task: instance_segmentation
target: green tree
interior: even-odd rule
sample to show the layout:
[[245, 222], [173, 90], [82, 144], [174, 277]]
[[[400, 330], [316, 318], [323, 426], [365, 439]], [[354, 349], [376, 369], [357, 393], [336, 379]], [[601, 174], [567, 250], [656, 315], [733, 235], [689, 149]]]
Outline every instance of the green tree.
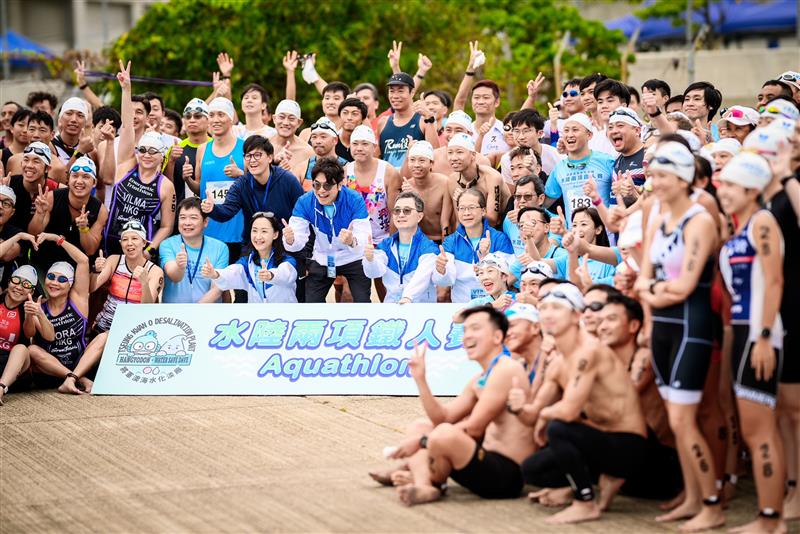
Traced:
[[[455, 94], [468, 58], [468, 40], [479, 40], [488, 57], [483, 75], [497, 80], [506, 91], [502, 111], [518, 107], [526, 96], [526, 82], [540, 72], [552, 77], [552, 60], [562, 35], [569, 29], [572, 41], [562, 60], [564, 72], [576, 75], [598, 70], [612, 76], [619, 76], [621, 32], [607, 30], [600, 22], [583, 20], [576, 8], [554, 0], [474, 0], [468, 3], [458, 0], [408, 0], [400, 3], [383, 0], [341, 0], [337, 2], [283, 2], [276, 0], [173, 0], [168, 3], [152, 5], [136, 26], [110, 48], [108, 70], [115, 71], [118, 58], [133, 60], [133, 75], [208, 80], [217, 68], [215, 57], [224, 50], [234, 59], [235, 67], [232, 77], [234, 100], [245, 83], [256, 82], [266, 87], [275, 102], [284, 97], [285, 73], [280, 60], [287, 50], [317, 54], [317, 71], [327, 81], [342, 80], [352, 85], [367, 80], [381, 88], [390, 72], [386, 55], [393, 38], [404, 42], [401, 67], [413, 74], [416, 70], [417, 54], [422, 52], [431, 58], [434, 67], [424, 81], [424, 89], [443, 89]], [[164, 96], [168, 106], [179, 110], [192, 96], [207, 97], [210, 88], [136, 84], [135, 91], [154, 90]], [[320, 98], [315, 89], [303, 82], [297, 72], [297, 95], [306, 117], [318, 116]], [[548, 87], [541, 98], [551, 98], [558, 88]], [[112, 81], [106, 87], [118, 93]]]

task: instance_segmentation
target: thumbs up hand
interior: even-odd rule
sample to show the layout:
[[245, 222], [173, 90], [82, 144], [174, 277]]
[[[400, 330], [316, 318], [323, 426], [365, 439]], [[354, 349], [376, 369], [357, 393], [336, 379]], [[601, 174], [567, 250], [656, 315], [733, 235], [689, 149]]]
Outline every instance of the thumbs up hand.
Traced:
[[229, 177], [235, 178], [243, 175], [244, 174], [243, 170], [238, 167], [235, 161], [233, 156], [231, 154], [230, 159], [230, 163], [224, 167], [224, 174]]
[[448, 262], [448, 258], [446, 253], [442, 245], [439, 245], [440, 252], [437, 256], [435, 265], [436, 269], [440, 274], [444, 275], [446, 272], [446, 267]]
[[210, 191], [208, 191], [205, 199], [201, 203], [201, 210], [207, 214], [211, 213], [214, 207], [214, 203], [212, 195]]
[[192, 166], [188, 156], [184, 156], [184, 163], [182, 169], [182, 176], [184, 180], [191, 179], [194, 174], [194, 170]]
[[201, 269], [201, 275], [205, 278], [214, 280], [219, 278], [219, 274], [214, 268], [209, 259], [210, 258], [206, 258], [206, 260]]
[[508, 393], [507, 408], [508, 411], [516, 415], [522, 410], [526, 400], [526, 395], [524, 390], [520, 386], [519, 380], [516, 376], [512, 378], [512, 386]]
[[274, 277], [273, 273], [269, 270], [268, 270], [267, 266], [266, 261], [262, 259], [261, 262], [261, 268], [258, 273], [258, 279], [263, 282], [267, 282], [271, 281]]
[[479, 258], [483, 258], [487, 254], [488, 254], [491, 248], [491, 238], [489, 230], [487, 230], [484, 237], [480, 240], [478, 248], [478, 254]]
[[415, 190], [411, 182], [407, 177], [403, 176], [402, 178], [402, 182], [401, 189], [402, 192], [415, 191]]
[[355, 246], [355, 240], [352, 229], [353, 224], [352, 221], [347, 229], [342, 229], [338, 237], [339, 241], [343, 244], [349, 247]]
[[374, 261], [374, 247], [371, 236], [368, 236], [367, 242], [364, 248], [364, 256], [367, 261], [370, 262]]
[[291, 245], [294, 243], [295, 237], [293, 229], [285, 219], [282, 219], [283, 229], [283, 237], [284, 241], [287, 245]]
[[180, 251], [176, 254], [175, 259], [178, 266], [183, 270], [185, 270], [188, 262], [188, 256], [185, 245], [182, 243], [180, 247]]
[[99, 272], [102, 271], [106, 263], [106, 259], [104, 256], [102, 248], [101, 250], [100, 248], [98, 257], [95, 260], [95, 271]]

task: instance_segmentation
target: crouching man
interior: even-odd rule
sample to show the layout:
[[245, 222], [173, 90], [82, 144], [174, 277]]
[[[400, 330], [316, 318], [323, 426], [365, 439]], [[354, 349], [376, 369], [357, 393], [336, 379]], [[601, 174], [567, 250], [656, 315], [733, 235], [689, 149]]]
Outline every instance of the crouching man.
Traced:
[[[425, 378], [425, 347], [419, 347], [408, 364], [419, 390], [420, 398], [429, 421], [412, 425], [407, 437], [389, 457], [397, 459], [407, 458], [407, 472], [395, 472], [388, 479], [395, 483], [399, 498], [407, 505], [421, 504], [438, 500], [442, 495], [442, 486], [449, 477], [482, 498], [517, 498], [524, 484], [519, 463], [533, 452], [533, 432], [506, 409], [506, 400], [513, 384], [528, 385], [528, 378], [523, 366], [508, 355], [503, 346], [509, 322], [502, 312], [490, 306], [481, 306], [465, 310], [463, 344], [468, 358], [481, 366], [481, 372], [473, 377], [459, 396], [448, 404], [442, 404], [432, 394]], [[387, 478], [381, 479], [373, 474], [374, 479], [387, 483]]]

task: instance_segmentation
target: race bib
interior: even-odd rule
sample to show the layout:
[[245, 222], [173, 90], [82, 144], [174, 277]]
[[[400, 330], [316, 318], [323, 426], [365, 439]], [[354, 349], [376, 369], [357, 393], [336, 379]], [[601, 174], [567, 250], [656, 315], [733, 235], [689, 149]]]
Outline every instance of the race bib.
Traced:
[[206, 186], [206, 195], [210, 195], [213, 200], [214, 204], [223, 204], [227, 196], [229, 190], [235, 182], [232, 180], [226, 180], [222, 181], [207, 182]]
[[587, 196], [582, 195], [575, 191], [571, 191], [569, 195], [569, 201], [571, 212], [581, 208], [588, 208], [593, 206], [591, 198]]

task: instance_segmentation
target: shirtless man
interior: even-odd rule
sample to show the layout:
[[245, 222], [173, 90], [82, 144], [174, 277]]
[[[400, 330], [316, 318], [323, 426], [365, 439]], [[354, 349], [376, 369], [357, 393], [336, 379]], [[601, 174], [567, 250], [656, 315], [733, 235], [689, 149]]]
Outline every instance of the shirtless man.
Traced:
[[510, 197], [510, 193], [499, 172], [487, 165], [477, 164], [474, 140], [468, 134], [455, 134], [448, 144], [448, 158], [451, 170], [448, 180], [448, 195], [452, 201], [455, 214], [455, 201], [462, 191], [474, 187], [478, 188], [486, 197], [487, 202], [486, 211], [486, 216], [491, 226], [498, 226], [502, 221], [503, 211]]
[[[542, 448], [523, 462], [522, 471], [527, 483], [548, 487], [560, 487], [569, 482], [574, 499], [570, 506], [547, 519], [550, 524], [575, 523], [598, 519], [626, 478], [644, 467], [646, 426], [639, 403], [639, 398], [624, 366], [611, 350], [585, 331], [580, 323], [584, 303], [580, 291], [573, 284], [558, 284], [540, 300], [539, 307], [542, 328], [548, 335], [543, 341], [543, 353], [546, 357], [543, 382], [531, 404], [520, 405], [518, 392], [509, 395], [508, 410], [518, 414], [521, 422], [535, 425], [535, 440]], [[596, 501], [591, 473], [600, 474], [600, 498]], [[538, 492], [532, 496], [542, 498], [551, 493], [563, 493], [563, 489]]]
[[[543, 362], [539, 355], [542, 338], [538, 311], [534, 305], [519, 303], [514, 303], [504, 311], [509, 322], [509, 327], [505, 343], [513, 358], [521, 362], [528, 373], [529, 382], [533, 385], [535, 378], [539, 373]], [[531, 396], [536, 395], [532, 391]]]
[[305, 175], [307, 161], [315, 154], [310, 145], [302, 140], [295, 134], [303, 122], [299, 104], [293, 100], [282, 100], [275, 109], [273, 120], [278, 134], [270, 139], [275, 151], [274, 163], [287, 170], [300, 179]]
[[429, 421], [410, 427], [408, 436], [389, 457], [394, 459], [407, 458], [410, 474], [396, 479], [398, 496], [407, 506], [438, 500], [442, 494], [440, 487], [449, 477], [483, 498], [517, 498], [523, 486], [519, 463], [533, 451], [533, 435], [530, 428], [506, 411], [504, 405], [513, 381], [517, 381], [527, 392], [527, 375], [521, 364], [503, 353], [503, 345], [509, 323], [503, 313], [490, 306], [482, 306], [465, 310], [463, 344], [469, 359], [480, 364], [483, 371], [473, 378], [458, 397], [446, 405], [439, 402], [431, 393], [425, 377], [425, 347], [419, 347], [409, 362], [409, 368], [418, 386], [421, 400]]
[[[443, 136], [446, 143], [449, 143], [453, 136], [459, 133], [463, 133], [472, 136], [474, 133], [473, 122], [470, 116], [462, 110], [451, 112], [443, 131]], [[450, 174], [451, 170], [447, 154], [447, 144], [434, 149], [434, 155], [433, 172], [445, 174]], [[480, 165], [490, 165], [489, 159], [482, 154], [476, 152], [476, 162]], [[405, 171], [407, 163], [406, 161], [401, 172]]]
[[424, 216], [419, 225], [428, 238], [440, 245], [444, 237], [450, 233], [451, 228], [450, 223], [452, 216], [453, 203], [449, 201], [447, 184], [448, 180], [447, 175], [432, 171], [435, 151], [427, 141], [420, 141], [413, 144], [410, 149], [404, 167], [408, 167], [408, 177], [403, 176], [401, 187], [403, 191], [414, 191], [423, 199], [425, 207]]
[[667, 413], [662, 399], [659, 394], [651, 364], [651, 350], [637, 344], [638, 335], [644, 323], [643, 309], [637, 301], [629, 297], [616, 294], [609, 294], [603, 307], [599, 312], [597, 335], [603, 344], [611, 348], [627, 370], [639, 396], [648, 431], [646, 461], [647, 469], [628, 479], [621, 491], [627, 495], [658, 499], [671, 499], [681, 491], [683, 484], [674, 436], [669, 426]]

